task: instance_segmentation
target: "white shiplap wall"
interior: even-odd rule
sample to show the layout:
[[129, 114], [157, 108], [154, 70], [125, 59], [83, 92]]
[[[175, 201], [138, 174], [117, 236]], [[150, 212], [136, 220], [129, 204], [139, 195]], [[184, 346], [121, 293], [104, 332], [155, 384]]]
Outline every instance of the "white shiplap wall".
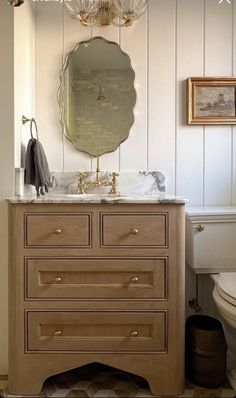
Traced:
[[186, 196], [190, 199], [192, 205], [216, 205], [236, 203], [236, 129], [230, 126], [186, 126], [186, 94], [185, 79], [190, 76], [230, 76], [236, 72], [236, 0], [232, 0], [230, 5], [226, 0], [219, 4], [218, 0], [150, 0], [149, 11], [130, 28], [103, 27], [83, 28], [63, 11], [63, 7], [57, 2], [36, 2], [36, 115], [40, 129], [40, 136], [48, 155], [51, 170], [89, 170], [95, 168], [95, 162], [85, 155], [77, 152], [70, 143], [63, 138], [62, 131], [58, 118], [59, 111], [56, 98], [59, 81], [59, 71], [66, 53], [70, 51], [76, 43], [92, 36], [100, 35], [119, 43], [124, 51], [129, 54], [136, 73], [137, 104], [135, 110], [135, 121], [128, 139], [116, 152], [103, 156], [101, 160], [101, 168], [105, 170], [148, 170], [159, 169], [167, 175], [168, 192]]
[[24, 158], [25, 148], [30, 137], [29, 128], [29, 124], [22, 126], [22, 116], [31, 117], [35, 112], [35, 10], [34, 3], [27, 1], [24, 5], [24, 7], [18, 7], [14, 8], [14, 83], [14, 128], [15, 132], [14, 136], [15, 142], [15, 166], [20, 168], [20, 165], [24, 165]]

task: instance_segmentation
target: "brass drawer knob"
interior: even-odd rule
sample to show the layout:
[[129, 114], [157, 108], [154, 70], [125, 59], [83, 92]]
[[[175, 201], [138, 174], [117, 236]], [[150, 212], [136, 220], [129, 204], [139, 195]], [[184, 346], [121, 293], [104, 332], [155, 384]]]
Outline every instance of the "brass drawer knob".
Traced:
[[131, 336], [133, 337], [137, 337], [138, 335], [138, 331], [137, 330], [133, 330], [132, 332], [131, 330]]
[[58, 283], [62, 281], [62, 278], [60, 276], [56, 276], [54, 280], [55, 283]]
[[138, 228], [132, 228], [130, 232], [131, 234], [136, 235], [140, 232], [139, 231]]
[[136, 283], [140, 280], [139, 279], [136, 275], [135, 277], [131, 277], [130, 282], [132, 283]]
[[58, 235], [62, 233], [62, 229], [58, 228], [54, 230], [54, 234], [57, 234]]
[[58, 337], [62, 335], [62, 331], [61, 330], [57, 330], [55, 331], [54, 332], [54, 336]]
[[205, 226], [201, 224], [200, 224], [195, 227], [194, 228], [195, 231], [199, 232], [203, 232], [205, 228]]

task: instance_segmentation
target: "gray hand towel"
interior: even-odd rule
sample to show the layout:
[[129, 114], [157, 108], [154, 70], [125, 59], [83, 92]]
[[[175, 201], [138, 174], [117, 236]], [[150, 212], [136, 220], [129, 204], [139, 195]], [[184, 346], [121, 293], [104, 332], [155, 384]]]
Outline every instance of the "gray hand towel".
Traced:
[[45, 192], [48, 192], [48, 188], [50, 185], [50, 173], [48, 163], [42, 144], [38, 140], [34, 139], [30, 139], [27, 148], [25, 159], [25, 183], [35, 186], [38, 197], [45, 194]]

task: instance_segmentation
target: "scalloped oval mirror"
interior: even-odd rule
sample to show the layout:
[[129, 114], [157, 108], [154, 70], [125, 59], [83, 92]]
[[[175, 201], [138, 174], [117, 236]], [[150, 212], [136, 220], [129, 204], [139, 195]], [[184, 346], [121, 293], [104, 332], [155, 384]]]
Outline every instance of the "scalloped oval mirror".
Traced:
[[134, 120], [134, 114], [133, 112], [136, 100], [136, 92], [134, 86], [135, 73], [131, 66], [131, 62], [129, 56], [123, 52], [117, 43], [108, 41], [101, 37], [95, 37], [87, 41], [80, 42], [76, 46], [66, 57], [64, 65], [60, 73], [60, 86], [58, 94], [58, 98], [60, 107], [60, 118], [66, 138], [73, 144], [76, 149], [95, 157], [100, 156], [105, 153], [112, 152], [116, 150], [118, 146], [128, 138], [129, 132]]

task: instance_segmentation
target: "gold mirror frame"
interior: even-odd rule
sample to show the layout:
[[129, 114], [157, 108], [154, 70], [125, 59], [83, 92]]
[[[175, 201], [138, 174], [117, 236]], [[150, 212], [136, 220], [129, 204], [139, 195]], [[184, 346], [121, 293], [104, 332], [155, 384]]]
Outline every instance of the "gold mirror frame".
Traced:
[[[115, 42], [107, 40], [100, 36], [96, 36], [92, 38], [78, 43], [77, 43], [73, 50], [66, 55], [65, 60], [63, 66], [60, 71], [60, 86], [58, 90], [57, 99], [60, 107], [59, 118], [63, 129], [63, 133], [66, 138], [71, 142], [75, 149], [79, 151], [87, 154], [94, 157], [100, 156], [106, 153], [110, 153], [115, 151], [128, 137], [132, 126], [134, 122], [134, 109], [137, 99], [137, 95], [134, 84], [135, 78], [135, 73], [133, 68], [131, 64], [131, 60], [128, 54], [123, 51], [119, 45]], [[113, 147], [109, 150], [104, 150], [104, 152], [97, 154], [93, 154], [87, 150], [81, 148], [76, 144], [71, 135], [66, 121], [66, 114], [67, 110], [66, 105], [66, 89], [67, 91], [66, 82], [66, 71], [69, 65], [70, 60], [72, 55], [78, 50], [80, 46], [88, 47], [90, 43], [94, 42], [96, 40], [102, 40], [105, 44], [116, 46], [120, 50], [121, 54], [125, 56], [128, 61], [128, 65], [133, 76], [132, 82], [133, 88], [134, 100], [132, 106], [132, 110], [130, 110], [130, 117], [131, 121], [129, 126], [127, 129], [127, 136], [121, 140]]]

